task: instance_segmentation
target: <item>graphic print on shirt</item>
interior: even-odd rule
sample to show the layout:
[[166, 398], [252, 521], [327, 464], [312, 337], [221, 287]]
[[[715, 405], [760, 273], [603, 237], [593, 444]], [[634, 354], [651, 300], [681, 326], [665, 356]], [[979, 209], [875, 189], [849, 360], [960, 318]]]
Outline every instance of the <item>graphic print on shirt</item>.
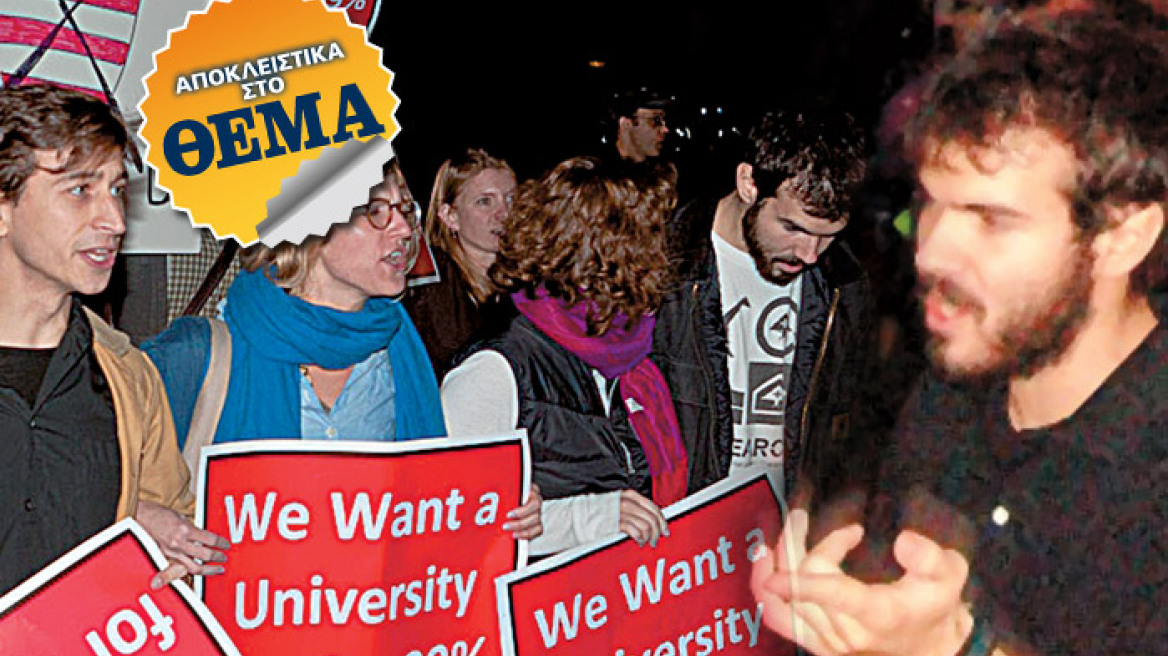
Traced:
[[715, 234], [714, 239], [722, 298], [723, 319], [727, 332], [729, 351], [728, 365], [732, 398], [734, 433], [731, 473], [735, 474], [762, 466], [771, 472], [775, 482], [780, 484], [783, 455], [783, 431], [790, 375], [793, 364], [797, 334], [801, 277], [783, 287], [762, 279], [749, 255], [736, 249]]
[[[785, 297], [773, 299], [759, 314], [741, 311], [750, 309], [750, 299], [743, 296], [723, 319], [729, 331], [739, 336], [753, 334], [745, 339], [730, 338], [730, 360], [746, 360], [746, 383], [744, 387], [732, 384], [732, 399], [733, 421], [735, 425], [783, 425], [787, 385], [796, 334], [797, 305], [793, 299]], [[742, 329], [735, 326], [736, 320], [749, 324]], [[738, 352], [744, 344], [745, 348], [741, 356]]]

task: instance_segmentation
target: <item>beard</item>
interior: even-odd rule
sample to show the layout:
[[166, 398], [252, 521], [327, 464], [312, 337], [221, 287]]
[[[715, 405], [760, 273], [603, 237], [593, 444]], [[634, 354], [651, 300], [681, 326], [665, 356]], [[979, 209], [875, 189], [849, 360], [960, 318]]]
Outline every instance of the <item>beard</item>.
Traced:
[[785, 286], [791, 283], [802, 271], [791, 273], [784, 271], [776, 265], [780, 262], [792, 266], [800, 266], [804, 263], [796, 257], [787, 257], [772, 255], [764, 247], [758, 233], [758, 218], [764, 203], [756, 202], [748, 208], [742, 219], [743, 233], [748, 252], [754, 261], [756, 268], [763, 279], [780, 286]]
[[[948, 340], [928, 334], [927, 352], [934, 369], [949, 381], [965, 383], [988, 383], [1010, 377], [1029, 378], [1045, 367], [1061, 358], [1080, 333], [1090, 313], [1090, 298], [1093, 288], [1090, 272], [1093, 262], [1093, 256], [1088, 244], [1078, 244], [1071, 258], [1051, 283], [1029, 299], [1023, 299], [1005, 313], [994, 333], [985, 337], [985, 358], [976, 362], [956, 362], [946, 359]], [[969, 310], [978, 325], [985, 328], [986, 309], [977, 299], [948, 279], [925, 277], [920, 281], [919, 292], [922, 298], [931, 291], [939, 293], [948, 301]]]

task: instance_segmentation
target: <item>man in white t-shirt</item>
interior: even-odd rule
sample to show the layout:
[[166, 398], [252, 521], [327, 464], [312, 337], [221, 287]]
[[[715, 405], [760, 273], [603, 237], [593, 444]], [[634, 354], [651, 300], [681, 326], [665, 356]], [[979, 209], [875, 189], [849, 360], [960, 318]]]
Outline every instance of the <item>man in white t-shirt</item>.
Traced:
[[839, 489], [852, 483], [850, 456], [859, 451], [847, 442], [870, 326], [871, 296], [864, 273], [846, 246], [832, 244], [847, 224], [852, 196], [865, 175], [864, 140], [848, 115], [817, 117], [795, 113], [772, 113], [750, 132], [747, 154], [735, 169], [734, 190], [718, 201], [694, 201], [681, 209], [671, 229], [683, 280], [687, 282], [658, 315], [655, 351], [672, 356], [677, 367], [692, 366], [711, 382], [691, 389], [694, 401], [718, 406], [711, 419], [732, 422], [731, 476], [765, 468], [780, 489], [790, 489], [800, 471], [810, 476], [810, 482]]

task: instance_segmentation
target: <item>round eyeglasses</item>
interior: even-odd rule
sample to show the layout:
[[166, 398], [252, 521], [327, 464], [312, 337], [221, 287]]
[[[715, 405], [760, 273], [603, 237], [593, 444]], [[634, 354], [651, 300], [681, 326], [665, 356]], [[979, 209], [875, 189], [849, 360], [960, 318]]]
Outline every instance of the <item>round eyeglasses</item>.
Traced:
[[418, 203], [411, 199], [404, 200], [394, 203], [381, 199], [374, 199], [366, 205], [356, 208], [360, 214], [364, 214], [374, 229], [381, 230], [387, 229], [392, 221], [392, 213], [396, 210], [405, 218], [412, 232], [419, 228], [417, 214], [419, 207]]
[[407, 271], [413, 268], [414, 263], [419, 255], [421, 238], [418, 217], [419, 204], [411, 199], [401, 201], [394, 203], [381, 199], [375, 199], [365, 205], [354, 208], [354, 213], [364, 216], [372, 227], [379, 231], [385, 231], [392, 222], [393, 212], [397, 211], [404, 217], [409, 228], [409, 234], [400, 241], [406, 250], [402, 254], [406, 263], [405, 267]]

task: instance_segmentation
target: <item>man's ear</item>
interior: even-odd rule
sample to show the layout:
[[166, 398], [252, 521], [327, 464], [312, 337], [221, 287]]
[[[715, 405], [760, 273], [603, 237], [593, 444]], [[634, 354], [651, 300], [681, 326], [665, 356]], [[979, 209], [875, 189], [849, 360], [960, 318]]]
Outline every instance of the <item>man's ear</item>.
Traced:
[[627, 134], [633, 127], [633, 123], [630, 117], [622, 116], [618, 118], [617, 131], [618, 138], [622, 135]]
[[8, 198], [0, 193], [0, 238], [5, 237], [9, 234], [12, 228], [12, 224], [14, 217], [15, 203], [8, 200]]
[[753, 178], [753, 169], [751, 165], [744, 162], [737, 165], [736, 172], [736, 192], [740, 200], [747, 205], [753, 205], [756, 201], [758, 197], [758, 190]]
[[1108, 227], [1096, 237], [1092, 245], [1095, 256], [1095, 267], [1097, 274], [1103, 277], [1117, 277], [1128, 276], [1145, 260], [1161, 238], [1165, 225], [1164, 207], [1159, 203], [1151, 203], [1146, 205], [1133, 204], [1108, 210]]

